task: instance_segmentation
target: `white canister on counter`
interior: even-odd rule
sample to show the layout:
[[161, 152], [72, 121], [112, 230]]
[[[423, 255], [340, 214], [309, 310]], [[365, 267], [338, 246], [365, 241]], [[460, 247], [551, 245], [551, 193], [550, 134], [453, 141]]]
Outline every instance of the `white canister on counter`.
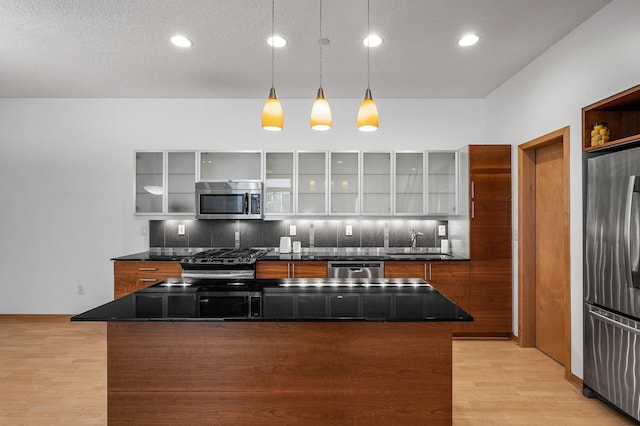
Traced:
[[292, 246], [293, 253], [301, 253], [301, 242], [299, 241], [293, 241]]
[[444, 253], [448, 253], [449, 251], [449, 240], [447, 239], [442, 239], [441, 242], [441, 252]]
[[280, 253], [291, 253], [291, 248], [292, 246], [290, 237], [280, 237], [280, 241], [279, 250]]

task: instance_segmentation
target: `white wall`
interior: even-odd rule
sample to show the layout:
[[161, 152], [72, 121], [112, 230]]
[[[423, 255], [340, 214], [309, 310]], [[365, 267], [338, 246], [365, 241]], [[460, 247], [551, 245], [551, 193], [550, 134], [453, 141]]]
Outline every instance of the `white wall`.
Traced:
[[[254, 149], [391, 150], [414, 149], [455, 150], [465, 145], [484, 142], [484, 100], [377, 100], [381, 118], [381, 128], [377, 133], [363, 134], [354, 127], [360, 99], [330, 100], [334, 117], [334, 129], [328, 132], [313, 132], [308, 125], [312, 100], [282, 100], [285, 111], [285, 131], [278, 133], [265, 132], [260, 127], [260, 115], [264, 99], [225, 100], [211, 99], [0, 99], [0, 221], [3, 233], [0, 239], [0, 313], [77, 313], [111, 300], [113, 292], [113, 275], [111, 258], [146, 250], [149, 242], [143, 234], [147, 222], [133, 217], [134, 149], [182, 149], [223, 150]], [[85, 296], [76, 295], [78, 285], [85, 286]]]
[[[530, 140], [566, 126], [570, 126], [571, 157], [570, 161], [571, 177], [570, 188], [571, 246], [572, 371], [582, 378], [583, 367], [582, 344], [582, 304], [583, 300], [582, 283], [582, 219], [581, 108], [606, 97], [640, 84], [640, 40], [640, 0], [615, 0], [608, 5], [522, 70], [486, 98], [486, 137], [489, 142], [513, 144], [513, 176], [517, 176], [517, 146]], [[517, 267], [514, 267], [514, 332], [517, 333]], [[517, 202], [514, 202], [514, 226], [517, 226]], [[517, 200], [517, 179], [514, 179], [514, 200]], [[518, 248], [515, 239], [513, 248]]]

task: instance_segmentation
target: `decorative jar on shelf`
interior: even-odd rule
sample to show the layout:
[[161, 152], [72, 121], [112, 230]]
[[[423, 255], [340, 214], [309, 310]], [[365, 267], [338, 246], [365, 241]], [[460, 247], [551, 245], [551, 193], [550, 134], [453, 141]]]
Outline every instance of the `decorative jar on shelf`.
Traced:
[[606, 122], [598, 122], [593, 125], [591, 133], [591, 147], [596, 146], [604, 144], [604, 143], [609, 142], [610, 138], [610, 131]]

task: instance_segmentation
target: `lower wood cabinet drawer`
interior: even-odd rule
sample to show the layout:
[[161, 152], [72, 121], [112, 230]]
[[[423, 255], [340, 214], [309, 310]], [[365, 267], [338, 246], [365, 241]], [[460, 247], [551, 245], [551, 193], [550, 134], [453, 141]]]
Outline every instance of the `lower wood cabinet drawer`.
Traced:
[[182, 270], [180, 263], [176, 261], [114, 261], [114, 274], [124, 273], [126, 274], [155, 273], [164, 275], [168, 274], [172, 277], [180, 277]]
[[118, 298], [155, 284], [167, 278], [179, 278], [183, 272], [180, 263], [176, 261], [114, 261], [114, 298]]

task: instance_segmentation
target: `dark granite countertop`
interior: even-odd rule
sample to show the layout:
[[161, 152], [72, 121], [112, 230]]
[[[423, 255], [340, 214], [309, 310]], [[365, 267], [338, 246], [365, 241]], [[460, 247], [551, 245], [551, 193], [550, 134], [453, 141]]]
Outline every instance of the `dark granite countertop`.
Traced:
[[[268, 254], [260, 258], [259, 261], [283, 261], [296, 260], [307, 261], [388, 261], [395, 260], [418, 261], [466, 261], [470, 259], [451, 253], [445, 254], [426, 248], [386, 248], [304, 248], [301, 253], [280, 254], [276, 249], [270, 248]], [[117, 261], [179, 261], [185, 257], [206, 249], [206, 248], [168, 248], [164, 249], [153, 249], [148, 251], [117, 257], [110, 259]]]
[[[171, 278], [73, 317], [72, 321], [325, 321], [387, 321], [420, 322], [428, 321], [443, 322], [473, 321], [471, 316], [425, 281], [418, 279], [286, 279], [212, 280]], [[255, 305], [253, 316], [217, 314], [217, 309], [228, 309], [226, 303], [238, 303], [237, 296], [254, 298], [250, 303]]]

